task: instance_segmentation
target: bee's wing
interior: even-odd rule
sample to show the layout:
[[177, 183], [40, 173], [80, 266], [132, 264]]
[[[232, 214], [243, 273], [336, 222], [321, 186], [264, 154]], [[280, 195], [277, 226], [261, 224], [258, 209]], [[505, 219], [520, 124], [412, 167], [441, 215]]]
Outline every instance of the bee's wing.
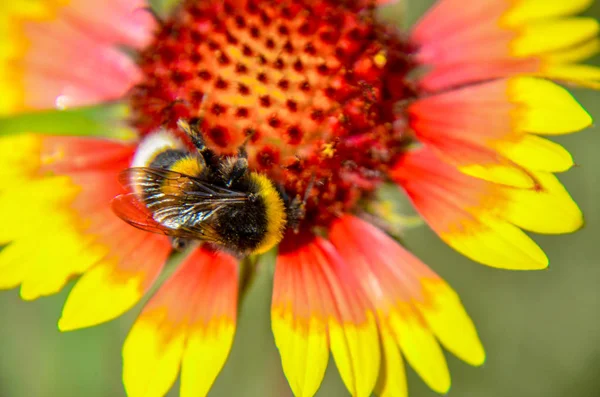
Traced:
[[113, 212], [122, 219], [131, 225], [135, 227], [149, 232], [170, 235], [170, 229], [162, 225], [156, 221], [145, 206], [138, 201], [136, 194], [132, 193], [118, 195], [112, 200], [111, 205]]
[[131, 191], [135, 192], [141, 189], [149, 196], [155, 193], [160, 193], [164, 194], [166, 189], [171, 192], [193, 200], [205, 199], [207, 201], [213, 201], [230, 202], [234, 201], [241, 202], [245, 201], [248, 196], [244, 193], [235, 191], [211, 184], [196, 177], [182, 174], [178, 172], [158, 168], [142, 167], [135, 167], [124, 170], [120, 173], [119, 178], [120, 183]]
[[[149, 211], [138, 199], [136, 193], [128, 193], [117, 196], [113, 199], [111, 204], [114, 213], [126, 222], [139, 229], [154, 233], [163, 234], [172, 237], [177, 237], [185, 239], [190, 239], [201, 240], [218, 244], [222, 244], [222, 241], [211, 225], [207, 222], [190, 225], [180, 225], [176, 228], [166, 226], [170, 223], [173, 225], [179, 224], [177, 218], [181, 210], [180, 206], [166, 206], [153, 215]], [[218, 208], [209, 213], [203, 215], [207, 218], [215, 214]], [[161, 219], [165, 224], [159, 222], [155, 219]]]
[[[112, 206], [115, 213], [131, 225], [141, 229], [170, 236], [191, 239], [196, 239], [221, 244], [222, 240], [212, 226], [211, 218], [221, 209], [228, 205], [242, 203], [248, 199], [246, 194], [219, 187], [198, 179], [175, 172], [162, 169], [140, 167], [124, 170], [119, 176], [120, 182], [135, 193], [131, 193], [120, 195], [113, 200]], [[144, 197], [144, 203], [139, 202], [139, 194], [143, 191]]]

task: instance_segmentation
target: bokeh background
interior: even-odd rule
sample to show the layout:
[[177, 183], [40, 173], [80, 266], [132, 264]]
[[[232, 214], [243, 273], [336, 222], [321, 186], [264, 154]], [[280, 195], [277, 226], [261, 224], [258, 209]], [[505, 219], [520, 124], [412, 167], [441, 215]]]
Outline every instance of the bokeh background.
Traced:
[[[575, 234], [563, 236], [535, 236], [552, 261], [548, 270], [535, 272], [514, 272], [491, 269], [471, 262], [448, 248], [426, 226], [407, 231], [406, 243], [414, 252], [447, 280], [459, 293], [476, 324], [487, 351], [487, 360], [483, 367], [472, 368], [447, 354], [453, 380], [449, 397], [600, 397], [600, 237], [600, 131], [594, 127], [584, 132], [555, 139], [573, 153], [578, 166], [560, 176], [586, 215], [586, 227]], [[55, 325], [67, 292], [33, 302], [23, 302], [16, 291], [0, 292], [0, 397], [125, 397], [121, 380], [121, 347], [127, 333], [142, 305], [118, 320], [90, 329], [61, 334]], [[271, 272], [266, 268], [259, 276], [244, 304], [232, 353], [210, 396], [215, 397], [291, 397], [272, 338], [269, 319]], [[334, 366], [330, 366], [318, 396], [334, 397], [347, 395]], [[596, 119], [600, 121], [600, 93], [573, 89], [574, 94]], [[430, 397], [434, 395], [409, 368], [409, 393], [411, 397]], [[432, 0], [408, 0], [407, 25], [411, 24], [431, 5]], [[400, 7], [385, 9], [385, 18], [396, 18], [401, 12]], [[600, 18], [600, 4], [596, 4], [587, 14]], [[168, 396], [178, 396], [177, 386]]]

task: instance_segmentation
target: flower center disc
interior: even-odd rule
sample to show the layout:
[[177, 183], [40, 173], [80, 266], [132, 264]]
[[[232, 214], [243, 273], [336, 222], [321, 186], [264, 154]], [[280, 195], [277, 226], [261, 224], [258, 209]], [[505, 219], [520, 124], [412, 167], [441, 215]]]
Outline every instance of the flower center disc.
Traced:
[[199, 118], [207, 145], [221, 154], [234, 154], [249, 136], [247, 148], [251, 168], [266, 174], [291, 197], [306, 198], [306, 215], [301, 227], [324, 226], [342, 212], [350, 212], [384, 180], [388, 168], [402, 152], [406, 135], [394, 110], [398, 101], [413, 98], [415, 94], [406, 77], [414, 67], [410, 59], [411, 47], [396, 29], [376, 21], [374, 1], [233, 0], [229, 1], [186, 1], [160, 28], [152, 44], [142, 52], [139, 63], [144, 75], [143, 81], [133, 89], [130, 96], [134, 124], [143, 135], [164, 126], [175, 129], [178, 118]]

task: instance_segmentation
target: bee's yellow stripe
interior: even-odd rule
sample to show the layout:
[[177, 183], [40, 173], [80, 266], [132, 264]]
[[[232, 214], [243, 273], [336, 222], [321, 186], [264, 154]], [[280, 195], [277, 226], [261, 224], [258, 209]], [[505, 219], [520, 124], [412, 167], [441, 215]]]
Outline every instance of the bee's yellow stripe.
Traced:
[[203, 165], [199, 162], [197, 157], [191, 156], [190, 157], [186, 157], [176, 161], [170, 168], [171, 170], [182, 174], [188, 176], [192, 176], [192, 177], [200, 175], [203, 169]]
[[264, 201], [266, 209], [267, 229], [263, 239], [254, 252], [256, 254], [261, 254], [268, 251], [274, 246], [280, 242], [283, 237], [283, 233], [286, 223], [286, 216], [285, 207], [282, 199], [270, 180], [266, 176], [255, 173], [250, 173], [251, 180], [259, 186], [258, 194]]

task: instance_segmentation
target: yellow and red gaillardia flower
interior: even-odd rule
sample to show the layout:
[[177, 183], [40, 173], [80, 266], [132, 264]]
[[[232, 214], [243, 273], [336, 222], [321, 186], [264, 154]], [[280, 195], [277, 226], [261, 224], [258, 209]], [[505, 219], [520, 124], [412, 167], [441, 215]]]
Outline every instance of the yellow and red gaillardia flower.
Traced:
[[[408, 34], [377, 19], [374, 11], [388, 1], [269, 0], [183, 1], [165, 20], [153, 20], [143, 1], [41, 0], [1, 5], [0, 79], [3, 88], [0, 109], [0, 211], [3, 227], [0, 233], [0, 288], [20, 287], [22, 298], [29, 300], [59, 292], [70, 278], [80, 275], [64, 306], [59, 329], [72, 330], [112, 320], [139, 302], [159, 276], [172, 250], [169, 239], [133, 228], [112, 214], [110, 200], [123, 192], [116, 176], [130, 165], [140, 138], [160, 128], [175, 129], [178, 119], [199, 118], [206, 142], [216, 152], [229, 155], [246, 140], [251, 169], [266, 175], [293, 197], [306, 195], [306, 214], [297, 234], [289, 230], [278, 248], [272, 299], [272, 328], [287, 379], [296, 396], [313, 396], [320, 386], [331, 353], [351, 395], [405, 396], [404, 359], [437, 392], [446, 393], [451, 381], [441, 345], [469, 364], [482, 365], [485, 354], [473, 325], [455, 292], [437, 275], [383, 231], [362, 218], [366, 204], [382, 184], [394, 181], [440, 238], [467, 257], [490, 266], [511, 269], [543, 269], [548, 257], [523, 230], [550, 234], [571, 233], [583, 225], [580, 211], [553, 173], [567, 171], [574, 163], [566, 149], [539, 135], [567, 134], [589, 127], [592, 119], [568, 93], [553, 81], [597, 87], [600, 69], [578, 63], [598, 52], [598, 21], [573, 15], [585, 9], [592, 1], [526, 0], [440, 0]], [[236, 326], [240, 263], [229, 254], [202, 247], [193, 250], [146, 305], [127, 339], [123, 352], [125, 386], [129, 396], [164, 396], [181, 371], [181, 396], [205, 396], [228, 357]], [[84, 106], [110, 102], [99, 121]], [[79, 129], [96, 137], [72, 136]]]

